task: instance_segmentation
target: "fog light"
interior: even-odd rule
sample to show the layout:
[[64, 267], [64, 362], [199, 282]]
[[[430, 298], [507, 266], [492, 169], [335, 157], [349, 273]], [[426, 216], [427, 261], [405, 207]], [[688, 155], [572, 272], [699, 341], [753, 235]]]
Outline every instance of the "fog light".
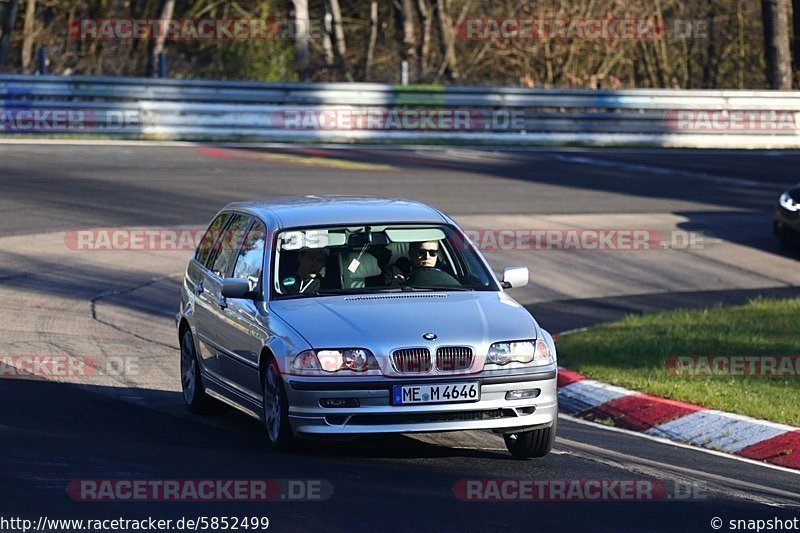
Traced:
[[540, 393], [540, 389], [528, 389], [525, 390], [508, 391], [505, 396], [505, 400], [517, 400], [530, 399], [538, 397]]
[[319, 403], [321, 407], [326, 408], [340, 408], [359, 407], [360, 405], [359, 399], [355, 398], [326, 398], [324, 399], [320, 399]]

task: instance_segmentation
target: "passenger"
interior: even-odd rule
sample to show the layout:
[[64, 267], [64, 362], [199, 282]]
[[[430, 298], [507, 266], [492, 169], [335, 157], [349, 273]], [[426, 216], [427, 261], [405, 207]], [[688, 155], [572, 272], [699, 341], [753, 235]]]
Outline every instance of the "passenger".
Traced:
[[305, 249], [300, 251], [298, 255], [298, 267], [296, 275], [286, 277], [282, 281], [282, 290], [284, 294], [312, 293], [319, 291], [323, 280], [321, 273], [322, 268], [326, 265], [329, 252], [326, 248], [321, 248], [317, 249]]

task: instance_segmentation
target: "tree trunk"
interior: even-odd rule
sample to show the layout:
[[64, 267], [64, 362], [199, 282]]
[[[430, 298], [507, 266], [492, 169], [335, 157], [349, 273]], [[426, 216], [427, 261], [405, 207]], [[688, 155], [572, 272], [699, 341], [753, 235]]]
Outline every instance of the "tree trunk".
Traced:
[[445, 70], [450, 71], [450, 76], [453, 81], [457, 81], [460, 77], [460, 73], [455, 50], [455, 38], [452, 21], [447, 9], [448, 0], [437, 0], [437, 7], [440, 23], [443, 51], [445, 58], [439, 71], [439, 77], [443, 74]]
[[347, 53], [344, 29], [340, 5], [338, 0], [329, 0], [333, 21], [333, 26], [337, 52], [341, 63], [342, 69], [347, 80], [352, 82], [353, 80], [346, 57]]
[[793, 57], [795, 81], [795, 87], [800, 88], [800, 0], [792, 0], [793, 26]]
[[[708, 89], [712, 89], [716, 88], [717, 58], [717, 40], [711, 37], [707, 39], [705, 62], [703, 62], [703, 88]], [[716, 14], [714, 4], [710, 1], [707, 20], [709, 21], [709, 36], [715, 35]]]
[[429, 67], [431, 63], [430, 58], [433, 19], [432, 12], [433, 10], [429, 0], [418, 0], [418, 7], [423, 27], [421, 48], [419, 54], [420, 78], [427, 78]]
[[[166, 32], [162, 31], [157, 34], [155, 41], [151, 41], [152, 45], [148, 57], [148, 61], [146, 69], [146, 76], [151, 77], [158, 75], [158, 56], [164, 51], [166, 39]], [[159, 19], [162, 21], [172, 19], [175, 5], [175, 0], [162, 0]]]
[[377, 0], [372, 0], [370, 4], [370, 21], [371, 27], [370, 36], [366, 59], [365, 68], [364, 81], [369, 81], [370, 79], [371, 68], [374, 56], [374, 52], [377, 40], [378, 30], [378, 5]]
[[332, 15], [329, 9], [329, 5], [325, 3], [324, 30], [322, 37], [323, 56], [329, 71], [332, 70], [335, 61], [335, 57], [333, 49], [332, 38], [333, 28]]
[[737, 7], [738, 33], [738, 89], [744, 89], [744, 78], [746, 57], [745, 50], [745, 23], [743, 9], [743, 4], [745, 0], [739, 0]]
[[788, 7], [787, 0], [761, 0], [764, 35], [765, 52], [767, 67], [767, 76], [771, 89], [791, 90], [792, 85], [791, 62], [788, 22]]
[[306, 81], [309, 76], [310, 60], [309, 49], [310, 18], [309, 13], [308, 0], [293, 0], [295, 24], [299, 35], [296, 40], [295, 67], [301, 80]]
[[34, 28], [36, 5], [36, 0], [27, 0], [23, 29], [23, 42], [21, 55], [22, 73], [26, 72], [31, 62], [32, 56], [34, 36]]
[[10, 2], [4, 9], [0, 6], [0, 72], [2, 72], [8, 45], [14, 24], [16, 20], [18, 11], [18, 0], [10, 0]]
[[419, 65], [417, 53], [417, 41], [414, 14], [415, 8], [413, 0], [402, 0], [401, 11], [400, 10], [402, 26], [403, 42], [401, 55], [402, 59], [408, 62], [409, 78], [409, 83], [417, 83], [419, 80]]

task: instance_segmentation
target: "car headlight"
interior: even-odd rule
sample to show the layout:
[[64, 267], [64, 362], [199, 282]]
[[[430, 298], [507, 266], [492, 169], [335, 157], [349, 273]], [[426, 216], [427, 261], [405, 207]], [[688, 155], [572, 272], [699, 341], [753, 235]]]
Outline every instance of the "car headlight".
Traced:
[[528, 341], [514, 341], [495, 343], [491, 345], [487, 355], [487, 364], [504, 365], [514, 362], [525, 364], [543, 365], [553, 363], [554, 359], [546, 343], [543, 339], [539, 339]]
[[358, 348], [344, 348], [338, 349], [308, 350], [300, 353], [292, 360], [291, 369], [299, 372], [319, 370], [326, 372], [337, 372], [341, 370], [347, 370], [355, 372], [364, 372], [370, 370], [380, 370], [376, 359], [369, 350]]
[[779, 202], [781, 206], [785, 209], [789, 211], [800, 211], [800, 203], [794, 201], [790, 194], [786, 192], [781, 195]]

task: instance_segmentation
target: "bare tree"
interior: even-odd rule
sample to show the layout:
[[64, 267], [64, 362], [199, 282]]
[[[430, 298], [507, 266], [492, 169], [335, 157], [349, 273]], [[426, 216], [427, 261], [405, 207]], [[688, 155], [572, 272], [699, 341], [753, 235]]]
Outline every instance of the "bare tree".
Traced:
[[[164, 52], [166, 39], [166, 31], [160, 31], [159, 32], [152, 44], [148, 59], [146, 70], [147, 77], [157, 75], [158, 56]], [[159, 19], [165, 21], [173, 18], [175, 4], [175, 0], [162, 0]], [[161, 28], [163, 30], [164, 26], [162, 23]]]
[[295, 67], [301, 80], [307, 80], [309, 76], [310, 58], [309, 50], [310, 30], [310, 17], [309, 13], [308, 0], [291, 0], [294, 7], [294, 13], [295, 25], [297, 29], [295, 57]]
[[410, 83], [415, 83], [419, 81], [419, 65], [417, 51], [417, 40], [415, 24], [415, 6], [413, 0], [402, 0], [400, 8], [398, 12], [402, 29], [403, 42], [401, 50], [401, 58], [408, 63], [408, 78]]
[[374, 52], [377, 40], [378, 30], [378, 5], [377, 0], [372, 0], [370, 4], [370, 35], [366, 58], [365, 68], [364, 81], [370, 81], [370, 72], [374, 56]]
[[322, 41], [323, 55], [325, 63], [328, 68], [329, 74], [335, 62], [335, 57], [333, 49], [332, 39], [333, 27], [333, 17], [330, 11], [329, 5], [326, 1], [325, 5], [324, 26], [324, 31], [322, 35]]
[[800, 89], [800, 0], [792, 0], [793, 37], [793, 60], [795, 79], [795, 86]]
[[36, 0], [27, 0], [26, 9], [23, 26], [23, 41], [21, 57], [22, 69], [24, 73], [27, 70], [31, 62], [34, 37], [34, 27], [36, 7]]
[[329, 0], [331, 13], [333, 18], [333, 27], [337, 52], [341, 63], [342, 69], [347, 80], [352, 82], [353, 80], [346, 57], [347, 53], [344, 28], [339, 0]]
[[444, 59], [438, 73], [438, 77], [441, 77], [447, 70], [454, 81], [460, 79], [460, 74], [457, 56], [455, 50], [455, 33], [453, 27], [453, 22], [450, 16], [448, 6], [448, 0], [437, 0], [437, 9], [439, 17], [441, 34], [442, 34], [442, 44]]
[[0, 5], [0, 72], [2, 72], [9, 41], [17, 16], [18, 10], [18, 0], [10, 0], [9, 4], [4, 4]]
[[418, 0], [417, 2], [423, 28], [422, 35], [422, 41], [419, 54], [420, 78], [426, 78], [430, 67], [431, 43], [433, 24], [433, 9], [430, 0]]
[[767, 64], [767, 77], [772, 89], [791, 90], [792, 86], [791, 65], [791, 57], [789, 41], [788, 7], [787, 0], [761, 0], [764, 36], [765, 56]]
[[[706, 57], [703, 63], [703, 88], [713, 88], [716, 84], [716, 79], [717, 67], [716, 63], [717, 53], [717, 39], [709, 38], [706, 42]], [[715, 15], [715, 7], [713, 2], [709, 2], [708, 20], [710, 24], [709, 28], [712, 33], [716, 22]]]

